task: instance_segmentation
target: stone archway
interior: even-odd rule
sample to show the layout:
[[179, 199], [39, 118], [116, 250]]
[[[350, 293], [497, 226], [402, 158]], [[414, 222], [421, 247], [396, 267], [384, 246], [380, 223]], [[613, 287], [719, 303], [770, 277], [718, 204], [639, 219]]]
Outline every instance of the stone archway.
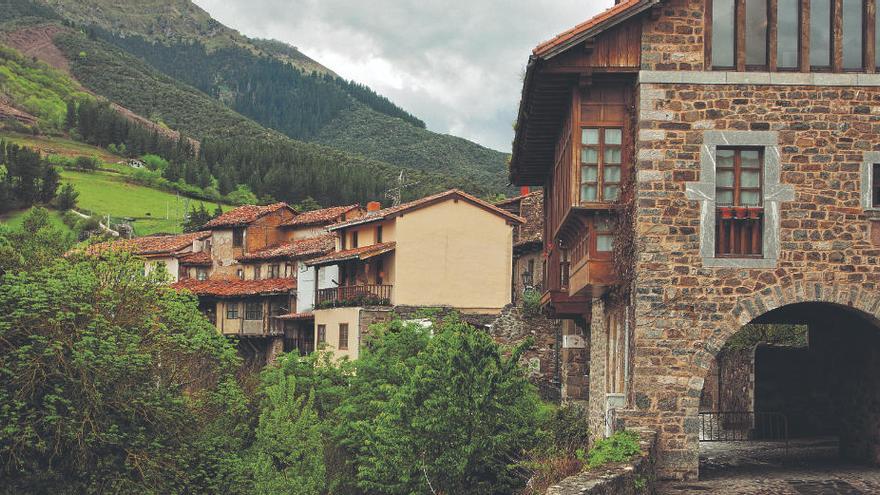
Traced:
[[[798, 323], [824, 325], [839, 318], [859, 321], [859, 329], [872, 332], [880, 327], [880, 294], [859, 286], [834, 286], [817, 283], [803, 283], [790, 286], [767, 289], [758, 294], [741, 299], [725, 317], [714, 332], [703, 340], [702, 347], [693, 354], [694, 369], [701, 372], [700, 379], [690, 381], [688, 395], [698, 397], [703, 388], [711, 364], [723, 346], [747, 324], [759, 322], [772, 323]], [[841, 452], [850, 451], [850, 458], [880, 464], [880, 445], [875, 445], [870, 438], [876, 437], [880, 426], [870, 426], [880, 421], [876, 413], [866, 413], [853, 409], [850, 403], [851, 418], [851, 430], [846, 439], [841, 438]], [[694, 406], [689, 402], [683, 412], [685, 425], [699, 420], [699, 405]], [[880, 381], [874, 380], [873, 385], [867, 384], [866, 402], [880, 401], [880, 395], [874, 389], [880, 390]], [[687, 437], [688, 449], [695, 453], [699, 451], [698, 434]], [[865, 372], [871, 367], [859, 368], [860, 372], [873, 376], [879, 370], [875, 365], [873, 374]], [[872, 350], [866, 355], [880, 356], [880, 350]], [[862, 357], [864, 363], [877, 359]], [[850, 399], [857, 405], [861, 400]], [[843, 342], [849, 339], [836, 336]], [[857, 374], [852, 380], [861, 380]]]

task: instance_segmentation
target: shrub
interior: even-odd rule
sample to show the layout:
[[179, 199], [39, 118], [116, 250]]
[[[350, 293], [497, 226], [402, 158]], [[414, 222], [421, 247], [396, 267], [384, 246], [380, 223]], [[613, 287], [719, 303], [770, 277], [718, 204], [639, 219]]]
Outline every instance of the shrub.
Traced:
[[146, 154], [141, 157], [141, 161], [143, 161], [147, 167], [152, 171], [164, 171], [167, 167], [169, 162], [160, 156], [153, 154]]
[[630, 431], [622, 430], [616, 432], [609, 437], [596, 441], [592, 449], [590, 449], [588, 456], [588, 466], [591, 468], [596, 468], [608, 463], [627, 462], [642, 451], [639, 442], [639, 434]]
[[99, 162], [97, 158], [89, 156], [80, 156], [76, 158], [74, 165], [78, 168], [85, 170], [95, 170], [99, 167]]
[[541, 301], [541, 295], [537, 290], [529, 288], [525, 290], [522, 297], [522, 311], [524, 316], [529, 317], [536, 317], [542, 314]]

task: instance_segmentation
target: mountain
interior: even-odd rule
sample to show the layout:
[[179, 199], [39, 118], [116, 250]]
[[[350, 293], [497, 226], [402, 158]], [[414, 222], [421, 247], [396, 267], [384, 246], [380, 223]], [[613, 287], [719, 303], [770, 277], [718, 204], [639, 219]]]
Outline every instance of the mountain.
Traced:
[[366, 86], [345, 80], [291, 46], [277, 41], [250, 39], [212, 19], [209, 14], [188, 0], [38, 0], [38, 5], [46, 6], [67, 22], [86, 29], [91, 37], [114, 45], [139, 58], [168, 76], [198, 90], [258, 123], [298, 140], [313, 142], [407, 169], [436, 172], [479, 185], [491, 192], [509, 192], [506, 175], [506, 155], [463, 139], [426, 130], [423, 122]]

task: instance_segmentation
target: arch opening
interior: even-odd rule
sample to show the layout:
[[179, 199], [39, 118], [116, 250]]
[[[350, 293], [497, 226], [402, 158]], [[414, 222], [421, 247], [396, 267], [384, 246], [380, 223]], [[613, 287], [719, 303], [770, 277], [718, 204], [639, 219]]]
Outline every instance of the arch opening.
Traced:
[[794, 468], [801, 470], [822, 467], [817, 472], [833, 467], [858, 470], [865, 466], [880, 466], [880, 322], [871, 315], [851, 307], [825, 302], [802, 302], [779, 307], [754, 318], [728, 338], [709, 366], [700, 397], [700, 480], [723, 479], [785, 472]]

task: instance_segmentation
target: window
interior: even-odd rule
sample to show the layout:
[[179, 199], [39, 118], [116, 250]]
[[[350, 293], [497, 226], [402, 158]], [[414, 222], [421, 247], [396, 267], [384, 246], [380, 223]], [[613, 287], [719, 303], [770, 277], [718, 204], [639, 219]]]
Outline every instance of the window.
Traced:
[[207, 280], [208, 276], [208, 272], [207, 269], [203, 268], [197, 268], [196, 271], [196, 276], [197, 280], [202, 281]]
[[596, 240], [596, 253], [609, 253], [613, 250], [614, 236], [612, 224], [610, 217], [604, 214], [597, 216], [595, 224]]
[[317, 325], [317, 343], [320, 344], [326, 343], [326, 325], [322, 324], [318, 324], [320, 325]]
[[745, 5], [745, 35], [746, 65], [752, 67], [765, 67], [767, 64], [767, 42], [768, 20], [767, 0], [746, 0]]
[[242, 269], [237, 269], [236, 273], [238, 278], [241, 280], [244, 280], [244, 270]]
[[343, 231], [341, 235], [340, 236], [340, 250], [346, 250], [346, 243], [347, 233]]
[[831, 36], [832, 28], [831, 24], [832, 14], [832, 0], [810, 0], [810, 52], [809, 59], [811, 67], [820, 69], [825, 68], [830, 68], [831, 64]]
[[227, 303], [226, 310], [226, 319], [239, 319], [239, 303]]
[[712, 0], [712, 21], [711, 60], [713, 68], [734, 68], [736, 64], [735, 59], [735, 27], [736, 23], [735, 12], [735, 0]]
[[258, 302], [246, 302], [245, 317], [246, 320], [262, 320], [263, 316], [263, 310], [262, 303]]
[[293, 266], [291, 263], [285, 263], [284, 276], [288, 278], [292, 278], [294, 277], [294, 273]]
[[876, 163], [872, 165], [871, 188], [871, 201], [872, 207], [876, 208], [880, 208], [880, 164]]
[[348, 338], [349, 340], [348, 333], [349, 327], [347, 323], [339, 323], [339, 339], [338, 350], [348, 350]]
[[863, 0], [839, 0], [843, 2], [842, 9], [842, 45], [843, 53], [842, 68], [849, 70], [858, 70], [863, 68]]
[[233, 240], [233, 247], [242, 247], [244, 238], [244, 228], [234, 228], [232, 232]]
[[382, 226], [381, 225], [376, 227], [376, 243], [382, 243], [382, 234], [383, 234], [382, 230]]
[[260, 280], [261, 278], [261, 266], [259, 265], [254, 265], [253, 270], [253, 280]]
[[358, 243], [358, 231], [353, 231], [351, 234], [351, 247], [353, 248], [357, 248], [359, 244]]
[[798, 69], [800, 60], [800, 0], [778, 0], [777, 7], [777, 65], [779, 69]]
[[268, 274], [268, 278], [279, 278], [280, 276], [280, 265], [278, 264], [270, 264], [269, 267]]
[[762, 194], [763, 150], [759, 148], [723, 148], [719, 147], [716, 152], [716, 201], [717, 205], [716, 230], [716, 255], [732, 257], [759, 257], [762, 253], [762, 233], [763, 223]]
[[616, 201], [619, 197], [622, 169], [622, 128], [582, 128], [580, 159], [581, 163], [580, 192], [580, 202]]

